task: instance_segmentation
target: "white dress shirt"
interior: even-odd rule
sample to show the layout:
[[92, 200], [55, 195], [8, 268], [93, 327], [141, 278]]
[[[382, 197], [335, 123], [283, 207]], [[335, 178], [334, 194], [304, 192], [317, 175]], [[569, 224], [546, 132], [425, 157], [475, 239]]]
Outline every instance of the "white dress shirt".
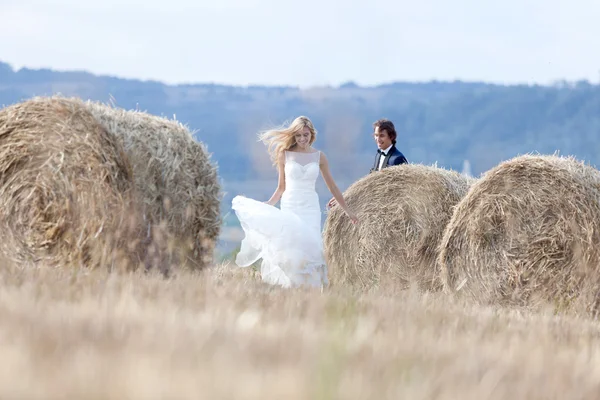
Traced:
[[380, 155], [378, 170], [380, 170], [382, 169], [385, 158], [393, 145], [392, 143], [387, 149], [383, 150], [383, 154]]

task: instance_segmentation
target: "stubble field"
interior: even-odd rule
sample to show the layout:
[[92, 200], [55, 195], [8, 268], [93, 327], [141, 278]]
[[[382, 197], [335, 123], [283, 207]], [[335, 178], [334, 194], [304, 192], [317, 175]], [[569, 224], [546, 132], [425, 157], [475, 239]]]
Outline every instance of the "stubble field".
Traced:
[[409, 290], [397, 294], [392, 290], [362, 294], [340, 289], [312, 290], [285, 290], [263, 285], [251, 269], [238, 269], [227, 262], [201, 273], [181, 272], [168, 279], [153, 274], [51, 269], [19, 269], [5, 262], [0, 270], [0, 398], [27, 399], [389, 399], [595, 399], [600, 389], [600, 325], [583, 317], [554, 316], [550, 313], [478, 307], [462, 304], [442, 295], [425, 296]]

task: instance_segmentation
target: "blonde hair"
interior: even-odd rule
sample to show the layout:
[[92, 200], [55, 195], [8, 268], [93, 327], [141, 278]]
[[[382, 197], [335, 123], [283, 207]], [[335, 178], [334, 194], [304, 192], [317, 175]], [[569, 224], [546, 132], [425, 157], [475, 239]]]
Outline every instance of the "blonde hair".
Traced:
[[304, 129], [304, 127], [308, 127], [310, 132], [311, 132], [310, 145], [312, 145], [316, 139], [317, 132], [313, 125], [312, 121], [307, 116], [300, 116], [295, 119], [287, 126], [283, 125], [277, 128], [271, 129], [264, 131], [259, 134], [259, 139], [268, 146], [268, 151], [274, 165], [276, 165], [280, 156], [284, 151], [292, 149], [296, 146], [295, 135]]

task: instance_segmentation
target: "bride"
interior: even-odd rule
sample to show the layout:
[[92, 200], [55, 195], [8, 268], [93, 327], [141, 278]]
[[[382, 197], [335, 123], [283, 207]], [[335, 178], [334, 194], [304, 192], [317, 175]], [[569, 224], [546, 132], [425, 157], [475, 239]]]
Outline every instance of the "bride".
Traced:
[[[320, 171], [328, 188], [337, 202], [354, 224], [359, 220], [348, 208], [340, 191], [333, 180], [325, 153], [312, 148], [317, 132], [309, 118], [300, 115], [289, 126], [263, 132], [259, 137], [266, 144], [273, 163], [277, 168], [279, 175], [277, 188], [269, 200], [263, 203], [243, 196], [236, 196], [232, 202], [232, 207], [240, 221], [245, 236], [241, 243], [241, 248], [236, 258], [236, 264], [241, 267], [247, 267], [262, 258], [261, 269], [261, 277], [264, 282], [285, 287], [307, 286], [312, 287], [322, 287], [328, 284], [327, 267], [324, 259], [321, 226], [321, 214], [318, 195], [315, 189], [315, 184]], [[281, 200], [280, 209], [274, 205]]]

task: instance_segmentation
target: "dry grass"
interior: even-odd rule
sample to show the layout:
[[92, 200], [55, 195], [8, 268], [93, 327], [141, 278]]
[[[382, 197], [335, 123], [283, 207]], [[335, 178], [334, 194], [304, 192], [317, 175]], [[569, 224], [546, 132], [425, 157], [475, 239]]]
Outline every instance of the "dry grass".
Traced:
[[351, 185], [344, 194], [348, 206], [356, 212], [361, 222], [357, 228], [353, 226], [339, 206], [333, 207], [328, 214], [324, 229], [324, 247], [333, 285], [351, 285], [362, 290], [370, 290], [384, 285], [405, 288], [413, 284], [425, 290], [439, 289], [435, 264], [444, 228], [452, 213], [452, 209], [465, 194], [473, 180], [456, 172], [436, 167], [416, 164], [408, 164], [389, 168], [366, 176]]
[[600, 325], [590, 320], [464, 305], [439, 295], [422, 297], [413, 292], [360, 295], [339, 291], [286, 290], [262, 285], [247, 271], [224, 266], [199, 273], [182, 271], [170, 280], [153, 274], [108, 274], [102, 268], [91, 272], [56, 269], [19, 269], [3, 264], [0, 274], [0, 398], [23, 399], [200, 399], [385, 399], [547, 399], [551, 398], [596, 399], [600, 384]]
[[557, 308], [597, 311], [600, 282], [600, 171], [570, 157], [526, 155], [509, 160], [488, 171], [471, 189], [457, 207], [443, 239], [440, 257], [443, 279], [448, 290], [482, 303], [495, 302], [536, 307], [538, 302], [553, 303]]
[[129, 261], [137, 265], [136, 253], [129, 251], [130, 243], [135, 243], [141, 233], [137, 227], [135, 208], [130, 208], [133, 197], [132, 172], [119, 141], [102, 128], [88, 111], [74, 100], [35, 98], [0, 110], [0, 245], [5, 257], [24, 263], [37, 263], [41, 261], [51, 265], [75, 264], [91, 266], [99, 264], [111, 264], [121, 250], [131, 257]]
[[220, 232], [221, 221], [220, 212], [221, 190], [216, 169], [205, 146], [194, 139], [188, 128], [178, 122], [139, 111], [127, 110], [91, 101], [83, 103], [106, 130], [120, 139], [133, 169], [133, 175], [137, 191], [141, 198], [145, 220], [152, 226], [153, 244], [168, 244], [167, 249], [156, 248], [155, 251], [170, 252], [171, 263], [182, 267], [186, 266], [195, 269], [201, 269], [212, 262], [214, 247]]

